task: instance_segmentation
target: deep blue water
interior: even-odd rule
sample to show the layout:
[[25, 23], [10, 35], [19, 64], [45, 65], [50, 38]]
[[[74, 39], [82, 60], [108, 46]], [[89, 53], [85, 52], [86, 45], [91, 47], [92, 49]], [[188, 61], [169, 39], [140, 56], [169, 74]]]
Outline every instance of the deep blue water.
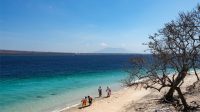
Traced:
[[128, 59], [133, 56], [131, 55], [81, 55], [73, 55], [75, 56], [69, 55], [71, 56], [1, 56], [0, 60], [1, 66], [1, 78], [23, 78], [40, 77], [44, 77], [49, 76], [53, 77], [55, 73], [60, 75], [71, 75], [76, 72], [93, 72], [105, 70], [122, 69], [124, 65], [128, 62]]
[[0, 110], [3, 110], [5, 112], [43, 112], [58, 109], [65, 106], [69, 106], [75, 103], [79, 102], [80, 99], [86, 95], [95, 95], [98, 87], [100, 84], [103, 88], [106, 86], [111, 86], [113, 89], [120, 85], [120, 81], [125, 77], [124, 67], [127, 65], [130, 58], [139, 55], [69, 55], [67, 56], [0, 56]]

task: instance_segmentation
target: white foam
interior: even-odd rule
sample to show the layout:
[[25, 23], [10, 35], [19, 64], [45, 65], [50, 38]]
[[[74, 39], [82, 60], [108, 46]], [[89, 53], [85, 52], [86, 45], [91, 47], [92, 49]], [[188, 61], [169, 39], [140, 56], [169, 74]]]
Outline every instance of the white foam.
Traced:
[[75, 105], [67, 106], [61, 109], [57, 109], [50, 112], [59, 112], [70, 109], [71, 108], [75, 107], [81, 104], [73, 104]]
[[[69, 106], [66, 105], [65, 107], [60, 109], [56, 109], [50, 112], [60, 112], [70, 109], [74, 107], [78, 107], [76, 106], [80, 105], [80, 103], [79, 103]], [[118, 85], [113, 85], [111, 86], [113, 91], [112, 93], [115, 94], [120, 90], [124, 88], [122, 88], [117, 84]]]

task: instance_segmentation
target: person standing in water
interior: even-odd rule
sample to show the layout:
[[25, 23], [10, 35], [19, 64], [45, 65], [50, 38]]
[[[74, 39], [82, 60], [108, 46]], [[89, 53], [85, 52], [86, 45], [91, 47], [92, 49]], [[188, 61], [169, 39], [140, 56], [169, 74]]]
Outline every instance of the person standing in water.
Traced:
[[99, 97], [103, 96], [102, 95], [102, 91], [101, 86], [99, 86], [98, 93], [99, 93]]
[[107, 86], [106, 93], [107, 91], [107, 97], [110, 97], [111, 93], [111, 89]]

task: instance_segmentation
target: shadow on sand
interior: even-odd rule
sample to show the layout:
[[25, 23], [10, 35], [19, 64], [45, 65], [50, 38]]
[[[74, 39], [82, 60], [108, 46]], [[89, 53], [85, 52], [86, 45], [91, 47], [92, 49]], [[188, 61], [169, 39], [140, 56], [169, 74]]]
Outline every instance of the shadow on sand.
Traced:
[[[111, 96], [105, 96], [103, 97], [95, 97], [95, 99], [100, 99], [103, 98], [101, 99], [105, 98], [109, 98]], [[90, 106], [92, 105], [88, 105], [83, 107], [81, 106], [82, 107], [78, 107], [78, 109], [82, 109]]]
[[86, 105], [88, 106], [80, 107], [77, 109], [82, 109], [90, 106], [91, 105]]

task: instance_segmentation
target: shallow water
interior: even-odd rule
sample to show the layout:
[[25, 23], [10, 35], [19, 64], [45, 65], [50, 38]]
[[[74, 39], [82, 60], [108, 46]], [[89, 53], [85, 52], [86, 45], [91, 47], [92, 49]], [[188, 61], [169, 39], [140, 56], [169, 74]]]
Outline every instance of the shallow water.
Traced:
[[5, 112], [44, 112], [49, 111], [58, 110], [64, 107], [73, 105], [80, 102], [81, 98], [85, 96], [90, 95], [94, 97], [97, 96], [97, 92], [98, 86], [102, 86], [105, 92], [106, 86], [110, 86], [114, 90], [120, 89], [121, 81], [126, 75], [123, 68], [128, 63], [128, 59], [134, 55], [103, 55], [101, 56], [1, 56], [0, 61], [1, 68], [0, 75], [0, 110], [3, 110]]

